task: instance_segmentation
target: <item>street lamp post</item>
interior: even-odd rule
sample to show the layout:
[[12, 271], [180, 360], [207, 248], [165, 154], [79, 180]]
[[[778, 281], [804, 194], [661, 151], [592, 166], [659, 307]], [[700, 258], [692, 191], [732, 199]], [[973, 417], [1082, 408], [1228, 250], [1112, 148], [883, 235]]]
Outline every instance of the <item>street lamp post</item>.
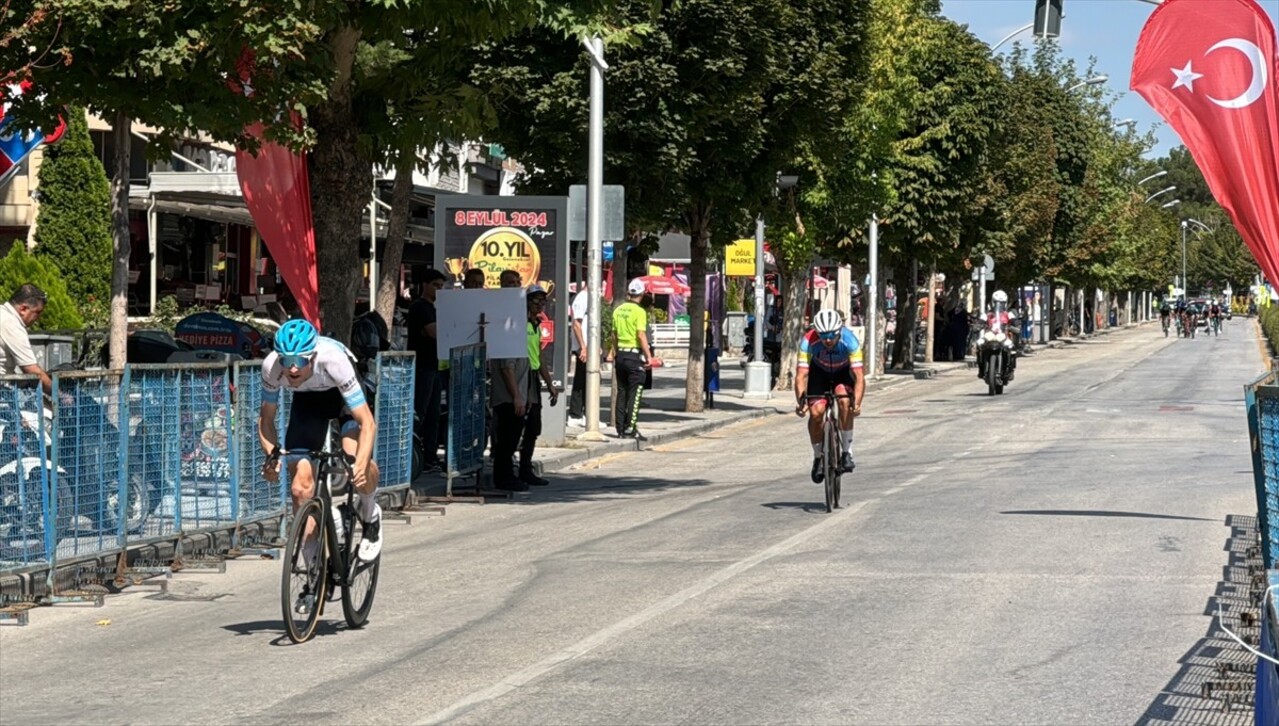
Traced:
[[1138, 186], [1142, 185], [1147, 182], [1152, 180], [1158, 178], [1168, 175], [1168, 170], [1161, 170], [1137, 182]]
[[[765, 290], [764, 275], [765, 271], [764, 248], [765, 224], [762, 212], [756, 219], [756, 266], [754, 303], [755, 315], [753, 360], [747, 364], [744, 396], [748, 398], [769, 398], [772, 380], [771, 375], [772, 365], [764, 359], [765, 305]], [[797, 184], [799, 177], [792, 175], [784, 175], [778, 171], [774, 188], [774, 195]], [[798, 294], [789, 290], [787, 294]]]
[[588, 208], [587, 212], [588, 305], [589, 333], [587, 343], [585, 406], [586, 429], [579, 439], [600, 441], [604, 439], [599, 430], [602, 330], [600, 297], [602, 269], [601, 213], [602, 209], [603, 161], [603, 115], [604, 71], [608, 69], [601, 37], [593, 37], [582, 41], [591, 57], [588, 154]]
[[1082, 87], [1106, 83], [1109, 79], [1108, 75], [1102, 74], [1077, 83], [1066, 89], [1068, 93]]
[[1177, 186], [1173, 185], [1152, 194], [1145, 199], [1143, 203], [1148, 203], [1154, 199], [1162, 195], [1176, 190]]

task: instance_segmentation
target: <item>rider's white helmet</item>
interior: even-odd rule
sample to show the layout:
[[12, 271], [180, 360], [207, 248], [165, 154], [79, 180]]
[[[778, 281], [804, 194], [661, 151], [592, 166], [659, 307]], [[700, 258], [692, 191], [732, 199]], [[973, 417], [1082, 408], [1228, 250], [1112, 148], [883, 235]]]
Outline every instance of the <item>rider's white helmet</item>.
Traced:
[[993, 302], [998, 303], [1007, 303], [1008, 297], [1006, 293], [1002, 290], [997, 290], [993, 293], [992, 298]]
[[837, 310], [831, 309], [822, 309], [816, 315], [813, 321], [814, 327], [818, 333], [828, 333], [838, 331], [843, 325], [843, 319], [841, 314]]

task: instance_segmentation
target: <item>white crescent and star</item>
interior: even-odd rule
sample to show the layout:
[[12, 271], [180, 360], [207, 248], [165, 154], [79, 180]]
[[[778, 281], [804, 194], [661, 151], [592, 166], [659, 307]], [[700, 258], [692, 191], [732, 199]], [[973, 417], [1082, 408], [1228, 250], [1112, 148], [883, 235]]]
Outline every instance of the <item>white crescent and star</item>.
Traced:
[[[1247, 88], [1237, 97], [1225, 100], [1207, 96], [1209, 101], [1224, 108], [1237, 109], [1249, 106], [1263, 95], [1267, 86], [1267, 65], [1260, 49], [1256, 44], [1242, 38], [1229, 38], [1214, 45], [1205, 52], [1205, 56], [1223, 48], [1233, 49], [1243, 54], [1249, 61], [1251, 68], [1251, 79]], [[1177, 78], [1171, 88], [1176, 89], [1184, 86], [1193, 94], [1193, 82], [1205, 75], [1193, 71], [1192, 61], [1188, 60], [1184, 68], [1179, 69], [1175, 68], [1169, 69]]]

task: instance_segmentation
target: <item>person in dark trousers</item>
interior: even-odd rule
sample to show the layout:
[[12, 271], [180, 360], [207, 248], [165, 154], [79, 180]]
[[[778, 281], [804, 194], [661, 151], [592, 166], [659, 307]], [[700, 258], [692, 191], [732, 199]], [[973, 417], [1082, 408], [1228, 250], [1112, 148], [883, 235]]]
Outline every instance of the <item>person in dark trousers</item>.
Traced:
[[419, 417], [421, 438], [423, 449], [423, 473], [434, 473], [443, 470], [438, 455], [438, 446], [441, 391], [437, 352], [435, 299], [438, 292], [445, 285], [446, 277], [440, 270], [418, 268], [414, 273], [414, 280], [420, 280], [419, 298], [410, 307], [408, 315], [408, 348], [416, 353], [415, 390], [415, 409]]
[[640, 442], [648, 439], [638, 431], [637, 422], [646, 370], [651, 364], [652, 357], [647, 332], [648, 314], [640, 304], [645, 292], [644, 282], [635, 278], [627, 285], [628, 300], [613, 311], [613, 332], [610, 348], [615, 354], [614, 376], [618, 382], [617, 425], [618, 436], [622, 438], [634, 438]]
[[585, 426], [585, 392], [590, 330], [589, 315], [589, 294], [584, 284], [574, 297], [570, 309], [572, 333], [572, 356], [574, 360], [574, 375], [569, 401], [569, 425]]
[[[551, 406], [557, 405], [558, 393], [552, 385], [549, 364], [544, 367], [541, 357], [541, 334], [539, 320], [548, 294], [538, 285], [531, 285], [526, 293], [527, 313], [526, 334], [529, 357], [521, 359], [499, 359], [495, 361], [493, 392], [494, 414], [493, 480], [495, 488], [511, 491], [527, 491], [530, 486], [546, 486], [550, 481], [535, 474], [532, 465], [536, 442], [542, 430], [541, 405], [541, 385], [546, 384]], [[516, 474], [513, 464], [513, 457], [518, 448], [520, 465]]]

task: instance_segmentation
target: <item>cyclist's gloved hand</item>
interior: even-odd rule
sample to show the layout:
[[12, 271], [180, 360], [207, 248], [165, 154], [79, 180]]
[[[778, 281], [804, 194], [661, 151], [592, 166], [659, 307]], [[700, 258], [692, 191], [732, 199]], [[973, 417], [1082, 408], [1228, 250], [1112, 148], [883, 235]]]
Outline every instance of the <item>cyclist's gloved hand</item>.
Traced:
[[277, 445], [267, 457], [262, 468], [262, 474], [265, 480], [269, 482], [275, 482], [279, 480], [280, 462], [280, 451]]

